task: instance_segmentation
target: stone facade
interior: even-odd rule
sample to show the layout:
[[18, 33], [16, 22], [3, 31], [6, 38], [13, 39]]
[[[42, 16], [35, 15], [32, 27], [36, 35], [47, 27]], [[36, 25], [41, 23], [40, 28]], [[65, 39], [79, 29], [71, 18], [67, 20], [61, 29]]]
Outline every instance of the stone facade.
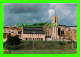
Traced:
[[58, 31], [58, 17], [56, 16], [52, 16], [52, 23], [55, 23], [57, 25], [54, 27], [52, 27], [52, 33], [51, 37], [55, 40], [59, 40]]
[[7, 40], [8, 36], [14, 36], [19, 35], [19, 33], [20, 29], [19, 30], [15, 28], [19, 28], [20, 27], [4, 27], [4, 40]]
[[45, 40], [45, 34], [22, 34], [21, 36], [23, 37], [20, 39], [25, 40], [33, 40], [38, 41]]
[[22, 40], [29, 40], [40, 41], [45, 40], [45, 30], [44, 32], [43, 28], [34, 27], [30, 28], [26, 27], [23, 27], [21, 37]]

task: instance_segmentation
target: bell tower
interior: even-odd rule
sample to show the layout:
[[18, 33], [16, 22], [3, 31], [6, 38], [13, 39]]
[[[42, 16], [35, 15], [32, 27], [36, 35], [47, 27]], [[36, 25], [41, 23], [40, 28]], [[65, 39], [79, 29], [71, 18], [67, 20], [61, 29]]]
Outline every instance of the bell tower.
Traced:
[[58, 18], [55, 13], [55, 16], [52, 16], [52, 23], [55, 23], [57, 25], [54, 27], [52, 27], [52, 36], [51, 37], [55, 40], [59, 40], [58, 31]]

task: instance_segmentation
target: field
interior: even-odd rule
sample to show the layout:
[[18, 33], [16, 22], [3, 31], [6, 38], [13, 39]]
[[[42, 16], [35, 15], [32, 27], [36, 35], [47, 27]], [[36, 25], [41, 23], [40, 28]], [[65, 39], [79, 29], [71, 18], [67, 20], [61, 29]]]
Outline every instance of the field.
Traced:
[[5, 51], [4, 54], [76, 54], [77, 53], [76, 50], [67, 50], [63, 51], [59, 50], [12, 50], [10, 51]]
[[[22, 41], [19, 45], [9, 46], [7, 46], [9, 49], [7, 49], [9, 51], [4, 51], [4, 54], [76, 54], [77, 53], [76, 48], [77, 48], [76, 43], [76, 42], [73, 43], [73, 47], [72, 44], [72, 42], [68, 41]], [[6, 48], [3, 49], [5, 50]], [[61, 50], [64, 49], [66, 50]], [[12, 49], [10, 49], [10, 48], [11, 48]]]

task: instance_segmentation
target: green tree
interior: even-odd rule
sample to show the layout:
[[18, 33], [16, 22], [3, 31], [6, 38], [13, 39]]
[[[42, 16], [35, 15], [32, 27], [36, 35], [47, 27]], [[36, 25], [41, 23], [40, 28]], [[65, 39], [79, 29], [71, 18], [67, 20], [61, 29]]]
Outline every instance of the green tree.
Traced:
[[21, 41], [20, 40], [18, 36], [9, 36], [6, 42], [7, 43], [10, 45], [19, 45]]
[[15, 50], [16, 49], [20, 49], [20, 46], [19, 45], [21, 42], [18, 36], [9, 36], [6, 42], [5, 48], [8, 49]]

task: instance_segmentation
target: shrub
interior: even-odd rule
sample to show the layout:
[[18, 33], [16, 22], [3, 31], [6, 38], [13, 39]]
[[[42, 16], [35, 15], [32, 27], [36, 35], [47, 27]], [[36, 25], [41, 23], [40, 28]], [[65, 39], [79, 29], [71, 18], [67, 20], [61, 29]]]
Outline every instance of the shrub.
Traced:
[[5, 45], [6, 49], [11, 50], [16, 50], [21, 49], [21, 46], [19, 45], [12, 45], [14, 46], [10, 45], [7, 44]]
[[[71, 43], [70, 43], [63, 41], [34, 41], [34, 49], [37, 50], [54, 50], [67, 49], [71, 49], [72, 47], [71, 48]], [[20, 49], [27, 50], [33, 50], [33, 41], [23, 41], [22, 48]], [[74, 46], [77, 46], [76, 45], [76, 43], [74, 43]], [[77, 47], [75, 47], [73, 47], [75, 48]]]
[[65, 42], [60, 42], [57, 44], [61, 45], [65, 45], [67, 43]]

